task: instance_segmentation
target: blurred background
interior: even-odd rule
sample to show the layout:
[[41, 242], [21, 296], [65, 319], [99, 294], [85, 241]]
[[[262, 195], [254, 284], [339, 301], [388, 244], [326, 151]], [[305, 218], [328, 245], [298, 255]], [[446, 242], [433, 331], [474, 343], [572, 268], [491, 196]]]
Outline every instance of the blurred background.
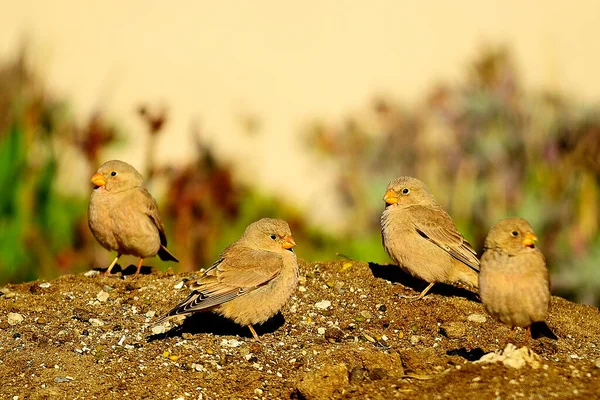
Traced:
[[[448, 210], [464, 235], [479, 252], [488, 229], [499, 218], [518, 214], [532, 222], [551, 271], [554, 293], [585, 304], [600, 304], [600, 73], [600, 3], [594, 0], [533, 2], [521, 1], [334, 2], [306, 1], [294, 4], [272, 0], [219, 2], [106, 1], [94, 4], [62, 0], [47, 2], [39, 0], [6, 4], [0, 16], [0, 284], [51, 277], [107, 266], [114, 256], [96, 243], [87, 226], [87, 203], [92, 188], [89, 179], [103, 161], [118, 158], [133, 164], [143, 174], [160, 207], [169, 238], [169, 247], [182, 263], [169, 265], [153, 258], [144, 264], [190, 272], [208, 266], [226, 245], [237, 238], [248, 223], [266, 215], [288, 220], [298, 244], [297, 255], [310, 261], [343, 258], [389, 263], [380, 241], [379, 223], [386, 184], [399, 175], [412, 175], [426, 182], [440, 203]], [[122, 266], [136, 261], [122, 257]]]

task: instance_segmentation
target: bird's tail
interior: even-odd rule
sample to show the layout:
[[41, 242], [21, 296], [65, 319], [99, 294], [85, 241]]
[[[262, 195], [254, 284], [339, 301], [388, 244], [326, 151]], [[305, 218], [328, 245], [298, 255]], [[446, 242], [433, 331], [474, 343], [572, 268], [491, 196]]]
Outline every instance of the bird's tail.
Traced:
[[546, 337], [550, 339], [557, 340], [558, 338], [552, 330], [547, 324], [546, 322], [536, 322], [531, 325], [531, 334], [532, 338], [536, 339], [542, 337]]
[[179, 262], [179, 260], [163, 245], [162, 244], [158, 252], [158, 255], [162, 261], [170, 261]]

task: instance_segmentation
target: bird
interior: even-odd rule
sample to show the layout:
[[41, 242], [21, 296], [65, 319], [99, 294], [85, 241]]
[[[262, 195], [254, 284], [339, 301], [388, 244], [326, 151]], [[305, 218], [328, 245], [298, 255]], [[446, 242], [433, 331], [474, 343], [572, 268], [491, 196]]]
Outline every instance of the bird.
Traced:
[[388, 185], [383, 199], [386, 205], [381, 217], [381, 228], [383, 245], [390, 258], [400, 267], [412, 275], [430, 283], [415, 299], [420, 300], [425, 296], [435, 283], [451, 283], [461, 282], [477, 288], [478, 284], [479, 262], [476, 252], [460, 233], [452, 219], [436, 201], [424, 183], [414, 177], [402, 176], [391, 181]]
[[223, 250], [218, 259], [200, 278], [189, 287], [192, 291], [186, 299], [182, 301], [157, 321], [154, 326], [178, 315], [189, 315], [197, 312], [212, 311], [229, 319], [240, 325], [248, 327], [256, 341], [260, 339], [252, 325], [261, 324], [280, 311], [292, 295], [298, 284], [298, 268], [297, 257], [293, 250], [296, 245], [287, 222], [278, 219], [264, 218], [250, 224], [239, 239]]
[[[548, 312], [551, 295], [549, 274], [543, 254], [535, 245], [537, 238], [531, 226], [524, 218], [512, 217], [499, 220], [491, 227], [484, 244], [484, 250], [481, 260], [481, 271], [479, 277], [479, 287], [480, 297], [487, 312], [495, 319], [513, 328], [517, 327], [526, 328], [530, 337], [532, 324], [540, 323], [544, 326]], [[545, 335], [552, 338], [556, 338], [553, 332], [547, 330]]]
[[163, 223], [160, 217], [156, 201], [148, 191], [141, 175], [134, 167], [127, 163], [119, 160], [110, 160], [101, 165], [91, 179], [94, 188], [90, 198], [88, 209], [88, 226], [99, 244], [108, 250], [116, 251], [117, 255], [106, 271], [105, 275], [110, 275], [112, 269], [122, 255], [132, 255], [140, 258], [135, 274], [139, 274], [144, 259], [158, 255], [164, 261], [180, 262], [167, 248], [167, 240]]

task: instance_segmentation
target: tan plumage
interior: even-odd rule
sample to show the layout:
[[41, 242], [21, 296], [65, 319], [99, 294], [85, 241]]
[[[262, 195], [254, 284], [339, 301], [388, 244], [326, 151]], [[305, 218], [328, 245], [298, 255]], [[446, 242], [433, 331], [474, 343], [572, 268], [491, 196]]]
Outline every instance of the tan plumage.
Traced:
[[166, 247], [167, 243], [164, 226], [159, 214], [157, 204], [146, 188], [142, 177], [136, 169], [123, 161], [113, 160], [105, 163], [101, 166], [91, 180], [95, 187], [90, 199], [88, 210], [88, 225], [95, 238], [104, 248], [118, 252], [117, 256], [108, 268], [105, 274], [110, 274], [111, 269], [122, 254], [132, 255], [140, 258], [136, 274], [139, 273], [144, 259], [158, 255], [164, 261], [178, 261], [176, 257], [170, 253]]
[[192, 293], [155, 323], [158, 324], [177, 315], [186, 315], [203, 311], [213, 311], [226, 317], [241, 325], [248, 325], [255, 339], [259, 338], [251, 325], [261, 324], [277, 313], [285, 305], [297, 286], [298, 278], [298, 266], [296, 256], [292, 249], [295, 245], [288, 224], [281, 220], [265, 218], [249, 225], [241, 237], [222, 252], [219, 258], [192, 287]]
[[499, 221], [491, 228], [485, 241], [484, 252], [481, 261], [481, 272], [479, 278], [480, 297], [488, 313], [494, 318], [511, 327], [528, 327], [537, 322], [543, 322], [547, 316], [550, 298], [550, 290], [549, 277], [543, 254], [534, 244], [537, 239], [530, 224], [522, 218], [507, 218]]
[[449, 283], [462, 282], [477, 288], [477, 277], [479, 269], [479, 261], [474, 250], [457, 229], [451, 218], [438, 204], [423, 182], [411, 177], [399, 177], [388, 184], [384, 198], [386, 206], [381, 218], [382, 236], [384, 248], [395, 263], [414, 276], [431, 283], [417, 298], [422, 298], [436, 282]]

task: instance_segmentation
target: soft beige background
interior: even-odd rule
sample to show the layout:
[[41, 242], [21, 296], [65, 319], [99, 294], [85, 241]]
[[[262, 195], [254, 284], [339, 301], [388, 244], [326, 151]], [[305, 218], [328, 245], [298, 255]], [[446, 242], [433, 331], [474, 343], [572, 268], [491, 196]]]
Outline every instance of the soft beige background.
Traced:
[[[584, 100], [598, 101], [600, 90], [600, 1], [517, 1], [315, 1], [288, 2], [277, 0], [251, 1], [100, 1], [20, 1], [3, 4], [0, 14], [0, 57], [13, 56], [25, 38], [31, 44], [34, 63], [55, 91], [69, 98], [76, 114], [83, 119], [99, 106], [128, 131], [138, 133], [143, 128], [134, 111], [140, 101], [168, 105], [171, 118], [162, 139], [160, 161], [179, 162], [192, 153], [189, 137], [191, 123], [198, 123], [222, 155], [236, 163], [245, 179], [254, 179], [265, 187], [292, 194], [298, 204], [312, 207], [316, 216], [329, 215], [335, 207], [328, 193], [330, 175], [300, 151], [298, 134], [309, 119], [319, 116], [335, 122], [348, 113], [362, 109], [375, 94], [389, 94], [407, 102], [416, 102], [435, 81], [460, 79], [470, 58], [486, 43], [510, 45], [527, 88], [555, 88]], [[141, 166], [144, 136], [137, 141], [104, 157], [119, 157]], [[262, 136], [250, 137], [243, 135], [240, 117], [249, 114], [260, 115]], [[86, 178], [70, 169], [70, 183], [87, 189]]]

